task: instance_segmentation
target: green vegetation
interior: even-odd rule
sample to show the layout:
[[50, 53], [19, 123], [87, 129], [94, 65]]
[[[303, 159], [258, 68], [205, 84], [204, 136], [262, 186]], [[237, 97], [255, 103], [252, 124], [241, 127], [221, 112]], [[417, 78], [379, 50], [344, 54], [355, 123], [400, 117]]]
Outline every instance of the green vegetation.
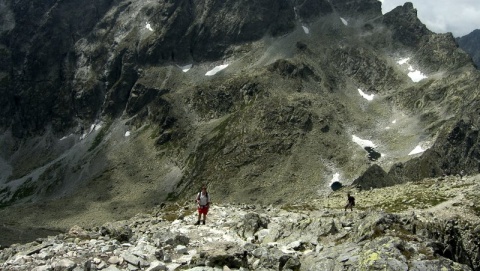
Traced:
[[161, 210], [160, 214], [161, 218], [170, 222], [171, 222], [179, 218], [179, 217], [183, 217], [191, 215], [195, 212], [195, 208], [188, 208], [184, 206], [181, 206], [177, 204], [168, 204]]
[[440, 194], [430, 195], [426, 195], [420, 192], [416, 192], [408, 195], [409, 197], [392, 199], [391, 201], [383, 203], [379, 203], [378, 205], [374, 205], [374, 208], [381, 208], [390, 213], [396, 213], [406, 211], [412, 208], [423, 208], [435, 206], [439, 204], [448, 200], [449, 198], [445, 196]]
[[281, 209], [289, 212], [302, 211], [313, 211], [318, 210], [316, 207], [311, 204], [307, 203], [304, 203], [300, 204], [286, 204], [282, 206], [281, 205]]
[[[6, 201], [0, 202], [0, 208], [4, 208], [21, 199], [34, 195], [38, 188], [36, 184], [32, 183], [32, 179], [30, 177], [29, 179], [19, 186], [10, 199]], [[6, 187], [0, 191], [0, 195], [5, 193], [7, 197], [12, 193], [9, 187]]]

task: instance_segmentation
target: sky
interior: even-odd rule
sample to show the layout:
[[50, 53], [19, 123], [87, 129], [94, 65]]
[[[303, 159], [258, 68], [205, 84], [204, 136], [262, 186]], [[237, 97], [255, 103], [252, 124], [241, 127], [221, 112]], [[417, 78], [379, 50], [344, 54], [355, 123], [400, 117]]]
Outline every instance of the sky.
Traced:
[[417, 11], [417, 15], [422, 22], [426, 25], [428, 29], [436, 33], [442, 33], [451, 32], [456, 37], [461, 37], [470, 33], [476, 29], [480, 29], [480, 0], [394, 0], [380, 0], [382, 3], [382, 8], [383, 14], [398, 6], [400, 6], [407, 2], [413, 3], [414, 7]]

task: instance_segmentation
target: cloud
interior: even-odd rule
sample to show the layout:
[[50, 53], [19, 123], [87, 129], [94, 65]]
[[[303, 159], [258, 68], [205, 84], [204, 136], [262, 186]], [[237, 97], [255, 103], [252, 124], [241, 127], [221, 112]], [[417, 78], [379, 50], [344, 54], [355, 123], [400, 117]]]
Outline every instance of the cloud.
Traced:
[[478, 0], [411, 0], [407, 1], [403, 0], [382, 0], [382, 9], [383, 13], [389, 12], [389, 11], [398, 6], [402, 5], [406, 2], [412, 2], [417, 11], [418, 18], [427, 26], [427, 28], [436, 33], [442, 33], [451, 32], [456, 37], [460, 37], [468, 34], [476, 29], [480, 29], [480, 5]]

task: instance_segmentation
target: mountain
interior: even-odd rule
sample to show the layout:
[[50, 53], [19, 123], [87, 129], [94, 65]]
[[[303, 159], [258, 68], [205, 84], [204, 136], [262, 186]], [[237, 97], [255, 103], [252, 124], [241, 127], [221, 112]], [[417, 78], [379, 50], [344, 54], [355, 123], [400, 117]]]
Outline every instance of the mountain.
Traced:
[[179, 202], [189, 200], [205, 182], [213, 198], [222, 203], [283, 204], [326, 196], [331, 192], [331, 183], [354, 184], [364, 189], [382, 187], [452, 174], [476, 175], [480, 167], [478, 100], [480, 74], [467, 54], [458, 48], [452, 34], [434, 34], [419, 20], [412, 4], [407, 3], [383, 15], [380, 2], [375, 0], [304, 1], [282, 0], [250, 1], [123, 1], [119, 0], [30, 2], [6, 0], [1, 2], [0, 55], [0, 202], [4, 219], [20, 217], [22, 222], [18, 227], [44, 227], [45, 217], [61, 225], [76, 223], [94, 224], [128, 218], [168, 201]]
[[456, 39], [460, 47], [461, 48], [467, 52], [472, 58], [477, 67], [480, 67], [480, 30], [476, 29], [467, 35], [457, 38]]

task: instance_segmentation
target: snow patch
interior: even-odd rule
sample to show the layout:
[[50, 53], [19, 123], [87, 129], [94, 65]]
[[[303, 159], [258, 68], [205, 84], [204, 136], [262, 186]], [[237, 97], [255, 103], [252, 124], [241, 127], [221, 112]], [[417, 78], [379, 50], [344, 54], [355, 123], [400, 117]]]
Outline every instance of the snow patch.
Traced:
[[408, 63], [410, 60], [410, 58], [403, 58], [399, 60], [396, 62], [400, 65], [408, 65], [408, 75], [411, 79], [411, 80], [416, 83], [428, 77], [420, 71], [418, 70], [416, 70], [410, 65]]
[[339, 182], [340, 178], [340, 174], [339, 173], [335, 173], [334, 175], [333, 173], [333, 177], [330, 182], [329, 186], [331, 186], [333, 183], [338, 182]]
[[71, 136], [73, 135], [71, 134], [68, 135], [63, 137], [58, 140], [62, 141], [70, 137]]
[[411, 67], [409, 68], [410, 72], [409, 71], [408, 75], [411, 79], [414, 82], [418, 82], [428, 77], [423, 74], [423, 73], [417, 70], [413, 70], [413, 68]]
[[358, 91], [362, 97], [369, 101], [372, 101], [374, 97], [374, 94], [371, 94], [369, 95], [365, 93], [360, 89], [358, 89]]
[[303, 31], [304, 29], [305, 34], [309, 34], [309, 28], [307, 28], [307, 27], [302, 25]]
[[425, 150], [419, 145], [415, 147], [408, 155], [413, 155], [424, 152]]
[[130, 131], [126, 131], [125, 136], [125, 137], [129, 137], [131, 133]]
[[400, 65], [403, 65], [407, 63], [409, 63], [407, 62], [411, 59], [409, 58], [404, 58], [399, 60], [396, 62]]
[[366, 147], [370, 147], [374, 148], [377, 146], [371, 141], [362, 139], [354, 135], [352, 135], [352, 141], [356, 143], [362, 147], [364, 148]]
[[187, 72], [192, 68], [193, 64], [189, 64], [182, 66], [177, 66], [185, 73]]
[[348, 21], [341, 17], [340, 18], [342, 22], [345, 26], [348, 26]]
[[229, 64], [223, 64], [225, 65], [220, 65], [215, 67], [211, 70], [206, 73], [205, 75], [208, 76], [212, 76], [216, 74], [222, 70], [228, 67]]
[[151, 24], [147, 22], [145, 27], [147, 27], [145, 28], [151, 31], [154, 31], [152, 27], [151, 28]]

